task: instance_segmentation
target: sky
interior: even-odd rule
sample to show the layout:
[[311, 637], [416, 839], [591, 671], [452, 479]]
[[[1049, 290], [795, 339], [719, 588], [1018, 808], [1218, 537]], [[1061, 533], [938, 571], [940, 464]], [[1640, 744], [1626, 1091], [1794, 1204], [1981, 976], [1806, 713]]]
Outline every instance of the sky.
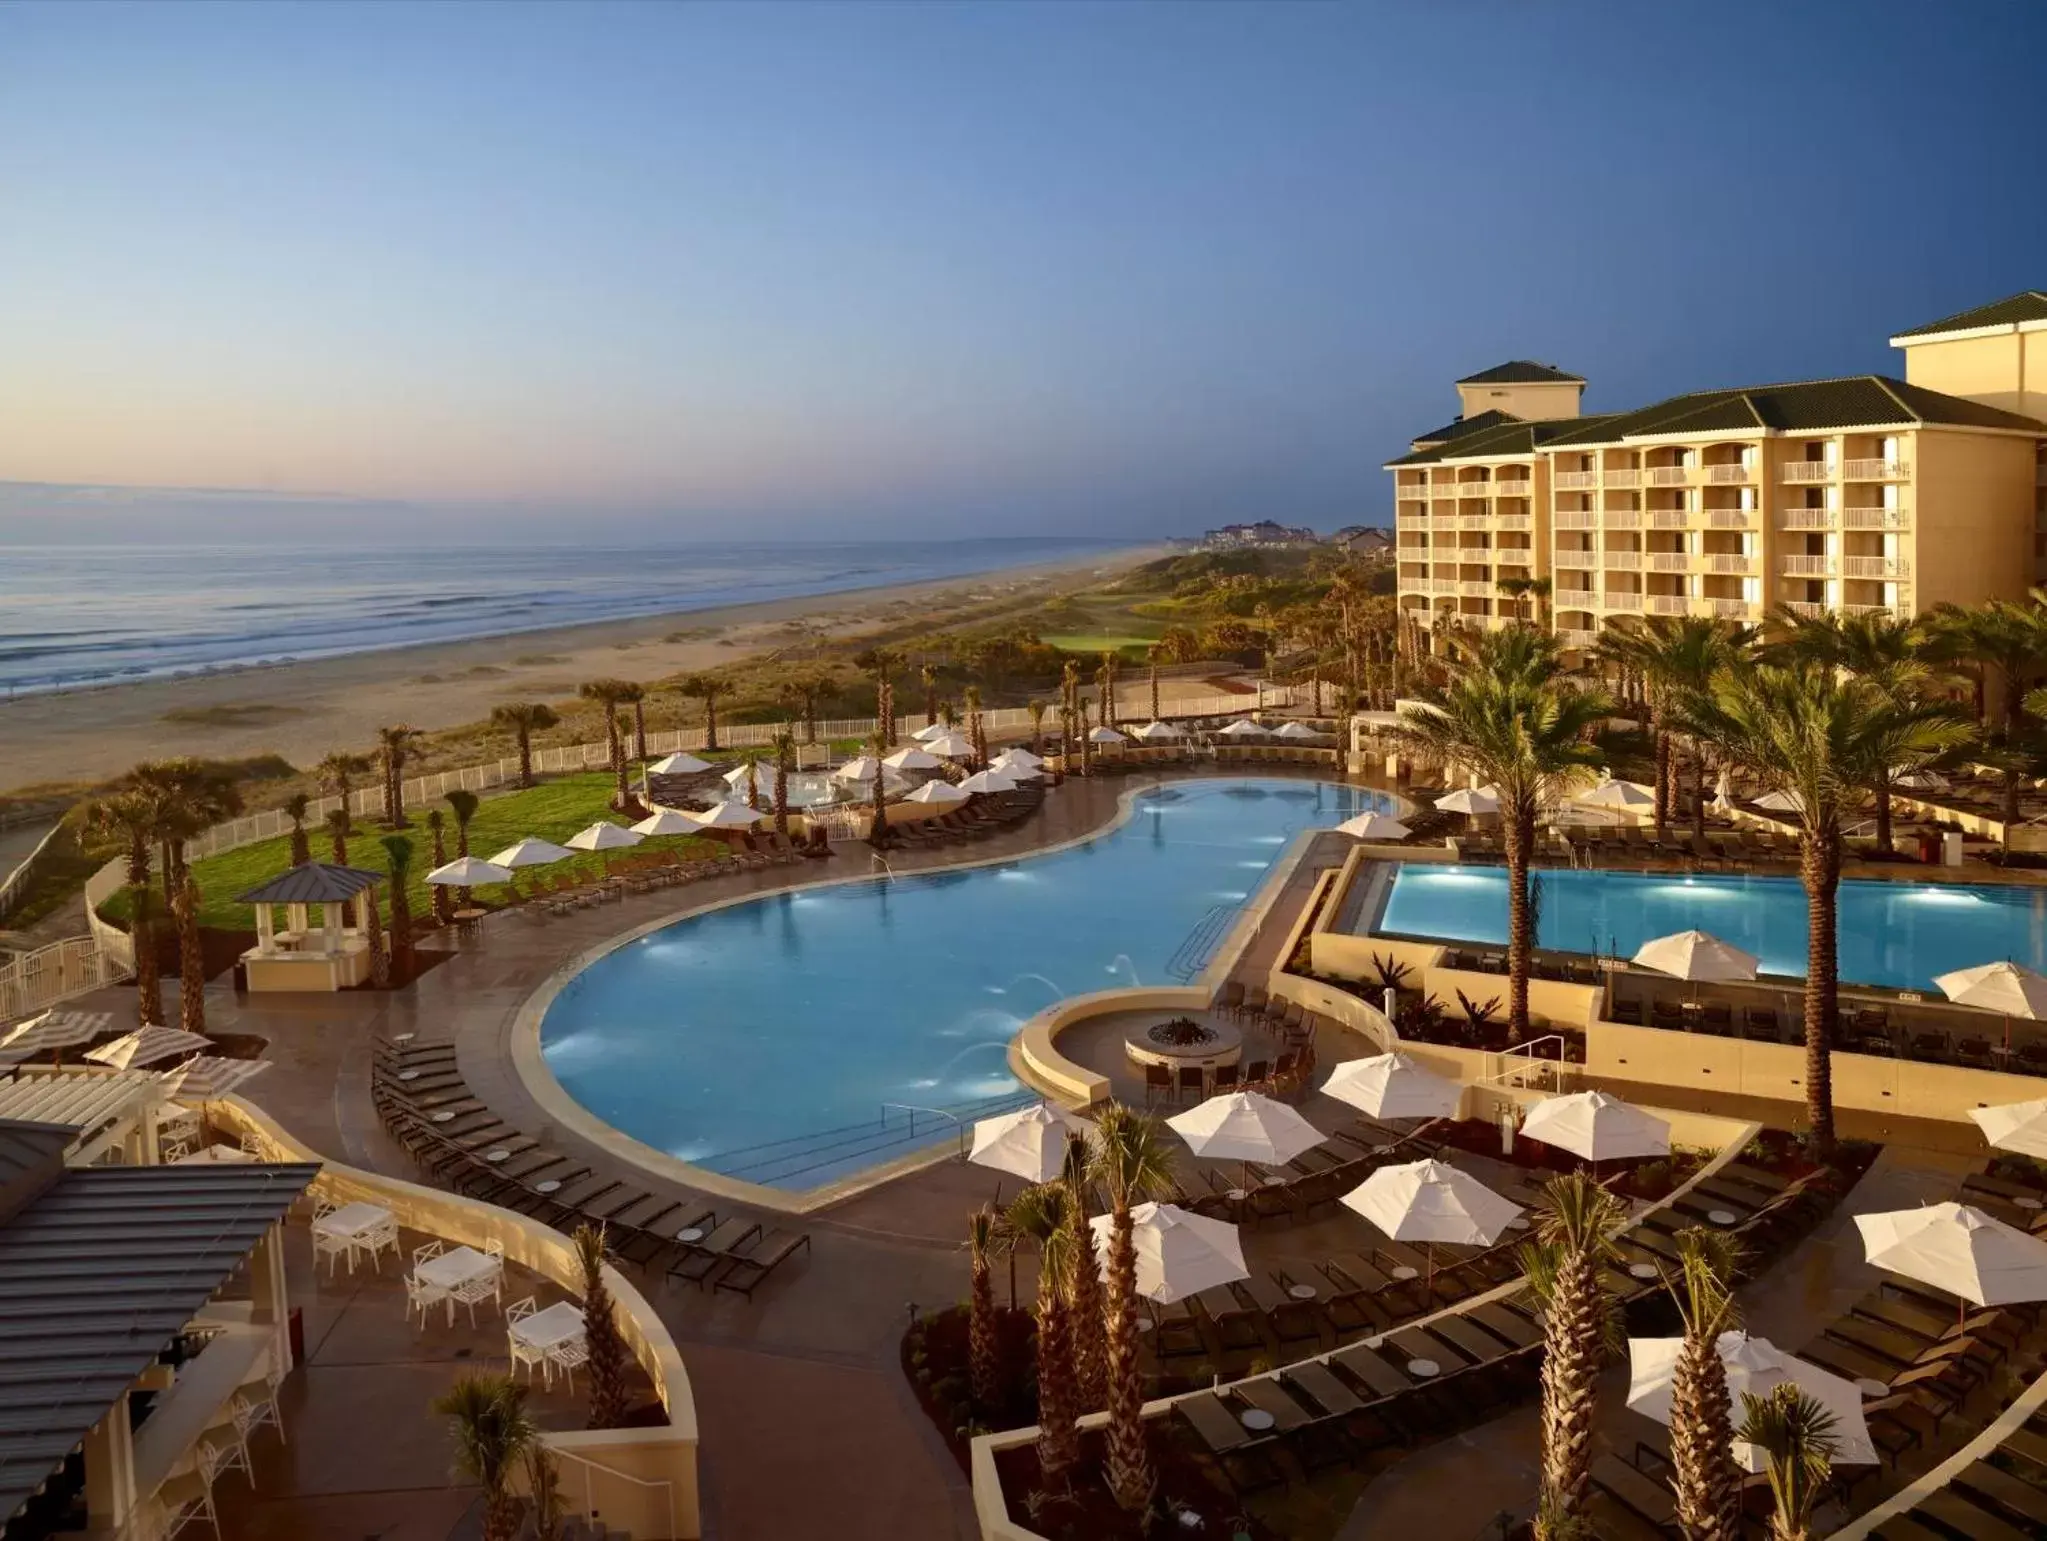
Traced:
[[1892, 332], [2047, 280], [2036, 95], [2047, 7], [2029, 4], [1421, 4], [404, 5], [0, 5], [0, 484], [0, 540], [313, 533], [348, 508], [370, 521], [704, 535], [1171, 534], [1258, 516], [1325, 527], [1387, 518], [1386, 459], [1455, 411], [1454, 379], [1509, 357], [1549, 360], [1590, 378], [1586, 410], [1622, 408], [1680, 390], [1903, 368]]

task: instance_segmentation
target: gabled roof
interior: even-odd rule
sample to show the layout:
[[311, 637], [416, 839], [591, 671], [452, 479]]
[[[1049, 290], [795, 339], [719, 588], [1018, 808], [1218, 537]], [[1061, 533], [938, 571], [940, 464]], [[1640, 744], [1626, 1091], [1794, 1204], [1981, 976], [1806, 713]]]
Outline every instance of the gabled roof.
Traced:
[[266, 903], [329, 903], [344, 902], [384, 881], [384, 873], [327, 863], [310, 862], [293, 868], [239, 896], [235, 902], [243, 904]]
[[1426, 448], [1509, 422], [1520, 421], [1513, 415], [1495, 408], [1468, 418], [1461, 417], [1439, 428], [1413, 437], [1411, 444], [1417, 448]]
[[1548, 440], [1552, 448], [1609, 443], [1648, 436], [1771, 431], [1797, 432], [1854, 427], [1915, 427], [1934, 424], [2047, 432], [2047, 427], [2034, 419], [1887, 377], [1872, 375], [1691, 393], [1602, 419], [1584, 419], [1581, 425]]
[[1497, 365], [1456, 381], [1458, 385], [1480, 384], [1586, 383], [1585, 378], [1558, 369], [1554, 366], [1527, 360], [1514, 360]]
[[2047, 323], [2047, 291], [2027, 290], [2007, 298], [1976, 307], [1897, 334], [1892, 339], [1894, 346], [1901, 339], [1931, 336], [1945, 333], [1987, 328], [2008, 328], [2029, 322]]
[[1412, 452], [1387, 463], [1388, 468], [1469, 459], [1499, 459], [1532, 455], [1535, 450], [1574, 430], [1611, 421], [1610, 415], [1531, 421], [1511, 419], [1481, 432]]

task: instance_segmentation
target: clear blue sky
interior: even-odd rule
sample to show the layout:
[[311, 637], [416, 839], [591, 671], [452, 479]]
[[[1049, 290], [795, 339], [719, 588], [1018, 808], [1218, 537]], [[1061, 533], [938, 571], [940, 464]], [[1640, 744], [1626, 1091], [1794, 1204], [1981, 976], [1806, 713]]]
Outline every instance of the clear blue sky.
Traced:
[[[1902, 367], [1887, 334], [2047, 279], [2039, 91], [2047, 6], [1730, 3], [1703, 8], [1652, 4], [1172, 5], [6, 5], [0, 19], [0, 480], [244, 488], [578, 510], [621, 527], [658, 514], [662, 530], [1152, 534], [1261, 514], [1326, 526], [1385, 515], [1384, 458], [1454, 410], [1453, 378], [1511, 356], [1546, 358], [1590, 377], [1587, 408], [1626, 406], [1679, 389]], [[0, 523], [36, 505], [17, 488]]]

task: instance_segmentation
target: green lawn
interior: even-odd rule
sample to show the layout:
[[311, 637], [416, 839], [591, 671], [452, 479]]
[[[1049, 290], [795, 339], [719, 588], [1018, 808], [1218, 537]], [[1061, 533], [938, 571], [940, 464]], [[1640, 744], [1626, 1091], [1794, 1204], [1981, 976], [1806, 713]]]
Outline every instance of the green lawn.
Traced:
[[1079, 633], [1046, 635], [1040, 639], [1045, 643], [1069, 652], [1092, 653], [1147, 649], [1157, 638], [1129, 634]]
[[[614, 783], [609, 774], [600, 772], [564, 778], [483, 802], [470, 826], [471, 854], [485, 858], [530, 834], [558, 843], [600, 818], [616, 818], [607, 810]], [[289, 865], [289, 839], [277, 838], [209, 857], [192, 865], [202, 896], [201, 924], [225, 929], [254, 930], [253, 909], [233, 902], [235, 896], [284, 871]], [[401, 833], [413, 842], [412, 881], [407, 885], [413, 915], [430, 914], [431, 898], [423, 877], [431, 867], [431, 834], [424, 824], [425, 807], [409, 810], [414, 825]], [[388, 855], [378, 838], [386, 832], [364, 819], [348, 842], [349, 865], [388, 873]], [[631, 852], [577, 853], [571, 859], [522, 873], [522, 883], [528, 887], [539, 877], [551, 882], [563, 874], [596, 875], [604, 868], [606, 855], [616, 858]], [[714, 853], [717, 843], [703, 837], [650, 838], [637, 850], [681, 849], [703, 854]], [[332, 859], [328, 834], [324, 828], [310, 831], [315, 860]], [[102, 909], [109, 918], [126, 923], [126, 896], [118, 896]], [[481, 902], [495, 904], [506, 898], [503, 884], [475, 889]], [[445, 838], [450, 859], [456, 854], [451, 813]], [[388, 895], [382, 908], [388, 918]]]

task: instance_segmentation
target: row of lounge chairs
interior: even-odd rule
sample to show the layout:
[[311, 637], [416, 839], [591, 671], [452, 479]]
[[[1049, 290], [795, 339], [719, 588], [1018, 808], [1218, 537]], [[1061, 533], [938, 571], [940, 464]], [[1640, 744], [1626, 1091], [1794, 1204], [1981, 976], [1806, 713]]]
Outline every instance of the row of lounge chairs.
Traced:
[[950, 812], [907, 823], [890, 825], [890, 839], [906, 847], [918, 848], [983, 838], [1021, 823], [1042, 806], [1044, 795], [1043, 784], [1029, 784], [1010, 792], [981, 795]]
[[1953, 1541], [1958, 1535], [1969, 1541], [2030, 1541], [2047, 1534], [2047, 1413], [2037, 1414], [2005, 1437], [1990, 1457], [1974, 1461], [1945, 1484], [1924, 1495], [1908, 1510], [1883, 1521], [1871, 1532], [1875, 1541]]
[[564, 875], [550, 883], [545, 879], [528, 893], [528, 912], [561, 915], [633, 892], [646, 892], [741, 872], [797, 863], [803, 858], [792, 846], [737, 847], [714, 858], [688, 859], [673, 851], [618, 860], [603, 877]]
[[505, 1123], [469, 1091], [457, 1068], [452, 1044], [379, 1045], [372, 1069], [372, 1095], [384, 1124], [428, 1178], [439, 1185], [568, 1232], [584, 1222], [604, 1225], [607, 1249], [618, 1261], [638, 1266], [651, 1277], [682, 1281], [748, 1296], [781, 1265], [810, 1246], [808, 1234], [764, 1228], [746, 1217], [720, 1218], [714, 1209], [695, 1200], [671, 1200], [618, 1180], [607, 1179]]

